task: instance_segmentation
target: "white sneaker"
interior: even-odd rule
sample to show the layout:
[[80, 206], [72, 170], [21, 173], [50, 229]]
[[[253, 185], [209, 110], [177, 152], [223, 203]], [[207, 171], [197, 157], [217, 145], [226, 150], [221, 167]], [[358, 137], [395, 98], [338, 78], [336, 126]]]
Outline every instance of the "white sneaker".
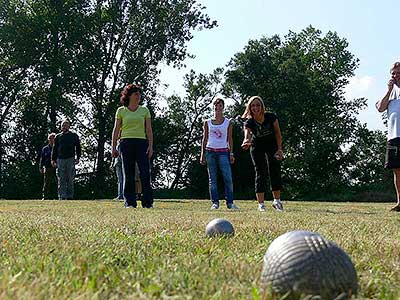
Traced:
[[284, 209], [283, 210], [283, 205], [281, 201], [277, 199], [274, 199], [272, 203], [272, 207], [276, 210], [279, 211], [283, 211]]
[[211, 210], [214, 210], [219, 209], [219, 205], [217, 203], [213, 203], [211, 207]]
[[227, 208], [231, 210], [240, 210], [240, 208], [233, 203], [228, 205], [227, 204]]
[[258, 210], [262, 212], [265, 212], [266, 211], [265, 206], [265, 204], [263, 203], [259, 203], [258, 206]]

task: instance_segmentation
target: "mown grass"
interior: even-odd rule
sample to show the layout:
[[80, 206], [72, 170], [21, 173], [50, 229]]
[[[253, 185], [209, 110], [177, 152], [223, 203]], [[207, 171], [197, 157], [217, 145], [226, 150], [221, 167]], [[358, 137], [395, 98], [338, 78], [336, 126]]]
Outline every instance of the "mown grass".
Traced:
[[[388, 204], [292, 202], [285, 203], [285, 212], [279, 213], [270, 209], [265, 213], [257, 212], [255, 201], [237, 201], [241, 211], [229, 211], [221, 205], [220, 211], [209, 211], [209, 201], [156, 201], [154, 210], [136, 209], [124, 209], [121, 202], [103, 201], [0, 201], [0, 299], [271, 299], [260, 287], [260, 277], [263, 256], [270, 243], [278, 236], [288, 231], [300, 229], [318, 232], [327, 238], [335, 241], [350, 255], [358, 273], [360, 290], [358, 299], [400, 299], [400, 213], [388, 213]], [[205, 225], [215, 217], [222, 217], [231, 221], [237, 234], [232, 238], [205, 238]]]

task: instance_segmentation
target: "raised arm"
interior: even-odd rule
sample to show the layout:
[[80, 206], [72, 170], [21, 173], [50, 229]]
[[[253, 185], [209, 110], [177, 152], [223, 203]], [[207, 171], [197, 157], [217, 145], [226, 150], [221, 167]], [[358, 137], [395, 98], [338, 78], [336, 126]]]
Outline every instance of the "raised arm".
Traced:
[[388, 90], [384, 97], [379, 101], [376, 103], [376, 107], [379, 112], [381, 112], [385, 111], [388, 107], [389, 102], [389, 98], [394, 86], [395, 81], [393, 80], [395, 79], [390, 79], [388, 83]]

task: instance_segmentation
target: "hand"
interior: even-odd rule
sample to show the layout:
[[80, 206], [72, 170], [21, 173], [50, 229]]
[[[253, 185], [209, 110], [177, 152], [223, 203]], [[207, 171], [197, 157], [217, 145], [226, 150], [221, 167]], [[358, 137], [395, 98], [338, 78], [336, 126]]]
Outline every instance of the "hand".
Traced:
[[230, 155], [230, 164], [234, 164], [235, 160], [235, 159], [234, 155]]
[[391, 90], [393, 89], [395, 82], [396, 82], [394, 78], [391, 78], [388, 83], [388, 89]]
[[112, 152], [112, 157], [116, 158], [117, 157], [119, 156], [119, 152], [115, 149], [113, 149]]
[[42, 174], [44, 174], [45, 173], [44, 168], [39, 168], [39, 172]]
[[153, 155], [153, 150], [152, 146], [149, 146], [147, 149], [146, 153], [148, 156], [148, 158], [151, 158]]
[[206, 161], [203, 154], [202, 156], [201, 154], [200, 161], [201, 166], [202, 165], [206, 165]]
[[241, 146], [244, 150], [248, 150], [250, 147], [252, 143], [250, 141], [246, 140], [245, 142], [244, 140]]
[[79, 159], [75, 159], [75, 164], [79, 164]]
[[57, 165], [56, 161], [52, 160], [51, 163], [51, 164], [55, 169], [57, 166]]
[[274, 157], [279, 161], [281, 161], [283, 158], [283, 151], [281, 150], [279, 150], [275, 153]]

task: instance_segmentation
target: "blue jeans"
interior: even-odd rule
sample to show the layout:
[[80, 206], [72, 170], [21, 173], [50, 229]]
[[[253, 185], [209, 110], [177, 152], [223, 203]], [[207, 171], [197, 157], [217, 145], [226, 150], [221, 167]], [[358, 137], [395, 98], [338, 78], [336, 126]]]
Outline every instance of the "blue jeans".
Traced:
[[209, 177], [209, 186], [211, 201], [214, 203], [219, 204], [218, 189], [217, 184], [218, 172], [218, 168], [220, 169], [223, 177], [224, 183], [225, 198], [228, 205], [233, 203], [233, 185], [232, 178], [229, 152], [215, 152], [206, 150], [206, 158]]
[[124, 199], [123, 194], [123, 185], [124, 179], [123, 172], [122, 163], [118, 164], [116, 164], [115, 169], [116, 169], [116, 173], [118, 181], [118, 199]]
[[57, 159], [57, 167], [56, 171], [58, 179], [58, 196], [60, 200], [67, 199], [72, 199], [74, 195], [74, 187], [75, 165], [75, 159], [73, 156], [72, 158], [62, 159]]

